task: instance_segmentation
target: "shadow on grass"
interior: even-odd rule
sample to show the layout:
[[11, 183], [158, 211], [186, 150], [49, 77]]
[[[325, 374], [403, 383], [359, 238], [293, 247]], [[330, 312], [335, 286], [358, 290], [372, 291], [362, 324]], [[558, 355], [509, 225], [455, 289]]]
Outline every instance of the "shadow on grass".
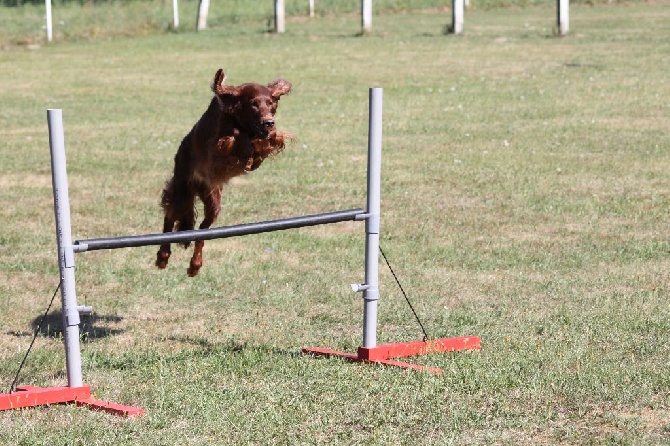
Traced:
[[[112, 328], [109, 324], [116, 324], [122, 321], [123, 317], [102, 315], [93, 313], [88, 315], [81, 315], [80, 333], [82, 341], [93, 341], [122, 333], [124, 330], [116, 328]], [[10, 334], [18, 337], [23, 336], [33, 336], [37, 329], [40, 336], [59, 338], [63, 336], [62, 312], [59, 310], [49, 313], [41, 324], [42, 316], [36, 317], [31, 323], [32, 331], [11, 332]]]
[[231, 339], [222, 343], [215, 343], [203, 337], [185, 336], [171, 336], [167, 338], [169, 341], [192, 345], [202, 348], [202, 352], [212, 353], [219, 352], [239, 354], [252, 352], [261, 354], [276, 355], [290, 357], [299, 357], [304, 355], [300, 350], [286, 349], [259, 344], [250, 344], [245, 341], [241, 341], [237, 339]]

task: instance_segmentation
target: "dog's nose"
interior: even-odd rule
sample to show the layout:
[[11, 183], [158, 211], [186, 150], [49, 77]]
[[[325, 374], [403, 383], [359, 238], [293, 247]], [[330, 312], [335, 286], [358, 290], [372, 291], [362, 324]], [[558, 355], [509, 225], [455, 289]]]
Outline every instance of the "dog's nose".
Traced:
[[263, 124], [266, 128], [270, 128], [274, 127], [275, 123], [275, 121], [273, 120], [267, 120], [263, 122]]

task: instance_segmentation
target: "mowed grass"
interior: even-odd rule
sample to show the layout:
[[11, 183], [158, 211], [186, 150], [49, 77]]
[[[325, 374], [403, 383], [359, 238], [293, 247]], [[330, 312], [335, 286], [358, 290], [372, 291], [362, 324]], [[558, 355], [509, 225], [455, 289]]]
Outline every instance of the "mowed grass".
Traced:
[[[217, 67], [226, 68], [231, 84], [285, 77], [294, 84], [292, 95], [281, 99], [279, 127], [294, 133], [298, 140], [277, 158], [227, 187], [219, 224], [226, 225], [365, 205], [368, 86], [384, 86], [384, 142], [381, 244], [432, 337], [481, 335], [481, 352], [428, 355], [411, 360], [445, 370], [439, 375], [301, 356], [301, 347], [324, 346], [353, 352], [361, 343], [362, 302], [348, 284], [363, 281], [364, 226], [353, 222], [206, 243], [203, 273], [193, 280], [185, 275], [190, 252], [176, 249], [167, 271], [154, 269], [154, 247], [77, 255], [78, 301], [94, 306], [94, 316], [82, 319], [83, 378], [99, 398], [145, 408], [145, 417], [123, 419], [73, 406], [55, 406], [0, 413], [1, 444], [474, 444], [658, 444], [670, 442], [670, 356], [669, 251], [670, 160], [667, 1], [649, 4], [571, 8], [571, 36], [553, 38], [553, 7], [468, 12], [464, 36], [443, 36], [449, 15], [420, 12], [375, 16], [373, 35], [358, 38], [359, 22], [350, 16], [291, 21], [284, 36], [265, 34], [266, 23], [253, 22], [202, 32], [47, 45], [35, 50], [13, 49], [0, 53], [0, 215], [0, 378], [7, 389], [58, 281], [45, 109], [63, 108], [74, 239], [160, 231], [159, 195], [179, 142], [204, 110], [210, 98], [209, 85]], [[20, 384], [47, 386], [66, 384], [58, 308], [48, 319], [21, 374]], [[381, 266], [379, 343], [422, 339], [422, 335], [388, 270]]]

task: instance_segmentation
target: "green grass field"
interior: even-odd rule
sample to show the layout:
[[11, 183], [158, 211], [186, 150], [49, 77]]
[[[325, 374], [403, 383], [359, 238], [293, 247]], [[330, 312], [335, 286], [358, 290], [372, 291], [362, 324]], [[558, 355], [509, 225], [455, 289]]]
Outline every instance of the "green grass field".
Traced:
[[[162, 221], [158, 200], [180, 140], [200, 116], [210, 99], [209, 85], [217, 68], [226, 68], [230, 84], [287, 78], [294, 87], [279, 109], [278, 125], [298, 138], [282, 155], [226, 188], [219, 225], [286, 217], [365, 205], [368, 87], [384, 86], [384, 142], [381, 244], [432, 337], [481, 335], [482, 351], [422, 356], [412, 361], [444, 369], [443, 376], [302, 356], [302, 347], [323, 346], [353, 352], [361, 343], [362, 301], [348, 286], [363, 279], [364, 225], [353, 222], [206, 243], [202, 274], [193, 280], [185, 275], [190, 252], [176, 250], [166, 271], [154, 268], [155, 247], [77, 255], [78, 300], [95, 308], [94, 316], [82, 318], [83, 378], [99, 398], [144, 408], [147, 415], [127, 420], [69, 405], [0, 412], [0, 445], [145, 444], [667, 444], [670, 440], [670, 215], [669, 2], [663, 2], [571, 7], [571, 35], [554, 38], [554, 5], [467, 11], [464, 36], [444, 36], [449, 11], [405, 11], [375, 15], [372, 35], [358, 38], [359, 17], [349, 14], [290, 20], [285, 35], [268, 34], [266, 21], [252, 18], [202, 32], [152, 33], [145, 36], [91, 35], [27, 47], [28, 39], [10, 40], [0, 55], [0, 392], [6, 392], [58, 281], [46, 114], [47, 108], [63, 108], [74, 239], [159, 232]], [[59, 307], [56, 303], [21, 374], [20, 385], [66, 385]], [[422, 335], [388, 270], [382, 264], [379, 343], [418, 340]]]

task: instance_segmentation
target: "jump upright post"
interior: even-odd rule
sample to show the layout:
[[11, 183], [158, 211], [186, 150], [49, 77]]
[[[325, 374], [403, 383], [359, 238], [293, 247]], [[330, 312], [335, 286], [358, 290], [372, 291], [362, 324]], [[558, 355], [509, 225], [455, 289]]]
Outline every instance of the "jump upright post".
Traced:
[[369, 95], [368, 163], [367, 174], [367, 211], [363, 216], [366, 221], [365, 278], [364, 284], [352, 284], [352, 291], [357, 292], [363, 291], [364, 310], [363, 323], [363, 344], [355, 354], [322, 348], [311, 348], [303, 349], [304, 353], [326, 356], [341, 357], [353, 362], [372, 362], [386, 365], [423, 370], [440, 374], [443, 370], [399, 361], [393, 358], [405, 357], [435, 352], [480, 349], [480, 337], [461, 337], [377, 345], [377, 319], [379, 294], [379, 277], [378, 272], [381, 202], [381, 173], [383, 88], [370, 88]]
[[354, 292], [363, 291], [364, 308], [363, 327], [363, 347], [371, 348], [376, 347], [377, 318], [379, 294], [378, 262], [379, 256], [380, 223], [381, 201], [381, 163], [382, 141], [382, 120], [383, 90], [379, 88], [370, 90], [369, 107], [368, 152], [367, 179], [367, 205], [365, 263], [365, 283], [361, 285], [351, 285]]
[[61, 403], [75, 403], [96, 410], [101, 410], [120, 415], [131, 416], [144, 413], [143, 409], [97, 400], [91, 397], [90, 387], [83, 385], [79, 336], [80, 313], [91, 312], [90, 308], [77, 305], [74, 268], [74, 252], [71, 233], [70, 210], [62, 117], [62, 109], [52, 109], [47, 112], [51, 155], [52, 180], [56, 229], [58, 263], [59, 267], [62, 310], [62, 320], [65, 349], [67, 380], [67, 387], [42, 388], [33, 386], [18, 386], [16, 391], [8, 394], [0, 394], [0, 410], [11, 409]]
[[0, 410], [49, 404], [73, 402], [90, 408], [127, 416], [142, 414], [143, 409], [92, 399], [90, 387], [83, 385], [79, 336], [80, 313], [92, 311], [89, 307], [77, 305], [74, 270], [76, 253], [105, 249], [114, 249], [223, 238], [347, 221], [365, 221], [366, 244], [365, 251], [365, 283], [352, 285], [353, 291], [363, 293], [363, 341], [356, 354], [346, 353], [320, 348], [303, 349], [304, 353], [327, 356], [338, 356], [354, 362], [369, 362], [441, 373], [440, 369], [397, 361], [393, 358], [444, 351], [479, 349], [480, 337], [463, 337], [377, 345], [377, 317], [379, 294], [379, 276], [378, 272], [381, 188], [382, 110], [383, 92], [382, 88], [371, 88], [369, 99], [369, 121], [367, 183], [367, 210], [356, 208], [318, 214], [215, 228], [168, 233], [100, 238], [72, 241], [62, 113], [59, 109], [48, 111], [58, 258], [60, 277], [66, 363], [68, 387], [41, 388], [30, 386], [18, 387], [16, 392], [0, 395]]

